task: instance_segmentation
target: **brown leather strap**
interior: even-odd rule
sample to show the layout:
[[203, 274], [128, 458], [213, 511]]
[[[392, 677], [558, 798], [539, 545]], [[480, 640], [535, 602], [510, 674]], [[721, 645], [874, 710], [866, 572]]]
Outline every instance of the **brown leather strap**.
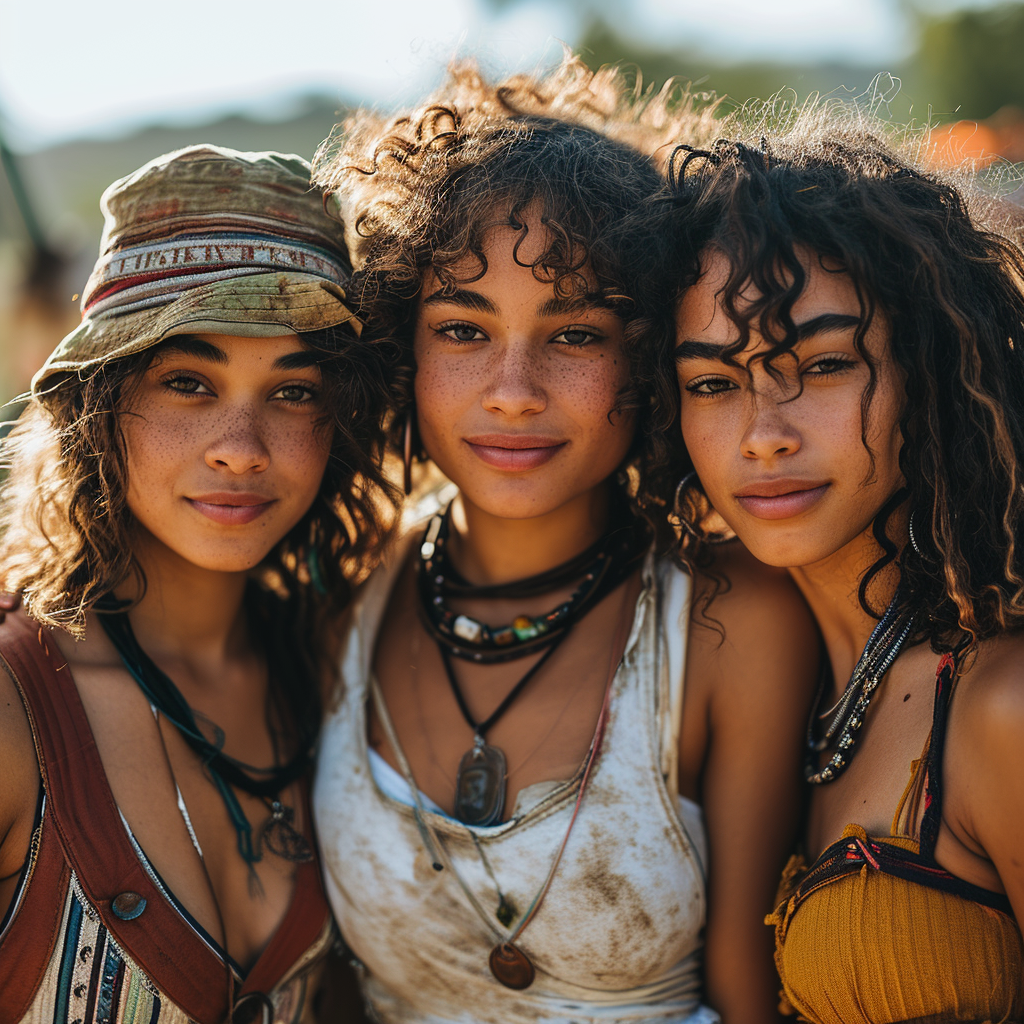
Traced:
[[[0, 658], [23, 695], [36, 743], [47, 802], [42, 844], [35, 870], [46, 869], [51, 884], [44, 883], [42, 875], [34, 876], [25, 898], [48, 908], [42, 916], [51, 932], [58, 931], [70, 866], [88, 899], [113, 937], [159, 990], [193, 1019], [204, 1024], [223, 1021], [227, 1014], [227, 977], [224, 963], [157, 888], [131, 846], [112, 795], [89, 723], [70, 670], [49, 632], [20, 613], [0, 624]], [[316, 860], [298, 867], [295, 891], [286, 915], [247, 978], [243, 991], [271, 991], [320, 935], [330, 916]], [[146, 909], [134, 920], [121, 920], [112, 910], [113, 899], [128, 891], [146, 899]], [[308, 801], [305, 795], [307, 832], [312, 839]], [[45, 970], [49, 955], [39, 958], [39, 975]], [[19, 929], [26, 907], [24, 902], [16, 914]], [[7, 993], [0, 975], [6, 1013]]]
[[0, 1024], [15, 1024], [26, 1015], [45, 974], [59, 937], [70, 875], [57, 835], [48, 801], [40, 825], [38, 845], [34, 857], [30, 851], [27, 874], [23, 881], [21, 902], [0, 944]]

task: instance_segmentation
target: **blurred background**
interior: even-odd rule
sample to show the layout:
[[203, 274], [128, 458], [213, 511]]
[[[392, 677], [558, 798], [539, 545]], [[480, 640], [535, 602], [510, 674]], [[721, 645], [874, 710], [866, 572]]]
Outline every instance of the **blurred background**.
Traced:
[[654, 86], [676, 75], [738, 103], [787, 89], [799, 99], [815, 92], [865, 98], [897, 121], [929, 125], [932, 158], [941, 163], [972, 157], [980, 168], [996, 166], [1011, 201], [1021, 201], [1024, 164], [1024, 4], [984, 0], [528, 0], [336, 0], [293, 8], [270, 0], [179, 0], [165, 7], [150, 0], [54, 0], [33, 4], [0, 2], [0, 399], [18, 395], [50, 350], [79, 319], [77, 298], [95, 259], [101, 226], [97, 199], [107, 184], [161, 153], [195, 142], [298, 152], [308, 158], [338, 119], [355, 106], [367, 104], [386, 109], [414, 99], [437, 82], [452, 55], [476, 55], [486, 69], [502, 74], [556, 61], [564, 40], [590, 63], [629, 62]]

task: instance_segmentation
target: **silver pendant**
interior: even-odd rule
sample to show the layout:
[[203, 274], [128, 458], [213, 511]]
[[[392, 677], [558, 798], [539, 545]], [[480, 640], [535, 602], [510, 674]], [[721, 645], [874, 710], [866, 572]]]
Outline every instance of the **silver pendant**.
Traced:
[[507, 768], [505, 754], [498, 748], [487, 744], [481, 736], [477, 735], [472, 748], [461, 759], [457, 775], [454, 805], [454, 816], [465, 824], [483, 826], [494, 824], [500, 821], [504, 810]]

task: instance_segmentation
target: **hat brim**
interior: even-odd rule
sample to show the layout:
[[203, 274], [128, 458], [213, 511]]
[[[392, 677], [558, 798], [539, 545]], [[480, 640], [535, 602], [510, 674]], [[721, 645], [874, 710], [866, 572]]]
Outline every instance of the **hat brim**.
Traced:
[[53, 377], [86, 371], [110, 360], [141, 352], [172, 336], [187, 333], [210, 333], [256, 338], [318, 330], [350, 322], [358, 335], [362, 325], [348, 307], [344, 288], [325, 279], [302, 273], [278, 272], [235, 277], [190, 289], [169, 303], [155, 308], [84, 318], [81, 324], [64, 338], [32, 380], [32, 395], [42, 397]]

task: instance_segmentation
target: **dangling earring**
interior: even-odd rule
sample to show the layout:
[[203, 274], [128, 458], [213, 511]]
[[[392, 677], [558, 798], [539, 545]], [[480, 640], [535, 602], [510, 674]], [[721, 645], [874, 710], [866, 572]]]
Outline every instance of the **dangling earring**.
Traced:
[[688, 489], [692, 481], [697, 479], [696, 470], [691, 470], [680, 481], [676, 489], [672, 509], [672, 513], [685, 531], [696, 541], [708, 544], [721, 544], [733, 539], [734, 534], [712, 534], [699, 529], [686, 515], [683, 508], [684, 496], [684, 491]]
[[403, 489], [406, 496], [410, 495], [412, 491], [412, 440], [413, 418], [413, 409], [411, 405], [407, 411], [403, 435]]
[[909, 518], [908, 527], [909, 537], [912, 548], [918, 555], [922, 555], [922, 551], [917, 542], [914, 531], [914, 512], [912, 511]]

